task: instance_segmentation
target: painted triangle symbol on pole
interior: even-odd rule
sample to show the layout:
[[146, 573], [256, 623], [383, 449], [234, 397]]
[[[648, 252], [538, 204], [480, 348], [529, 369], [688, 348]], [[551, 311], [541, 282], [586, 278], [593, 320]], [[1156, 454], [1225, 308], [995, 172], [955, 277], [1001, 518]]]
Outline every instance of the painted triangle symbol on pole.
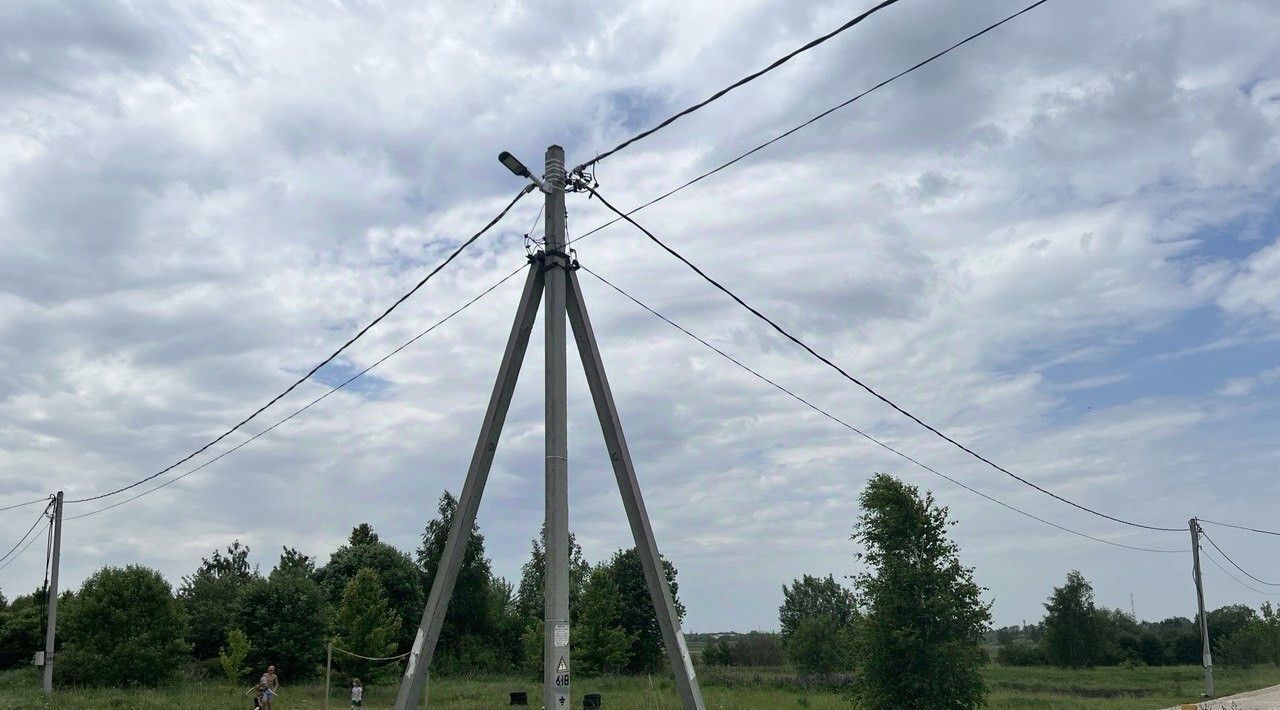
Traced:
[[568, 669], [567, 665], [563, 656], [562, 656], [559, 661], [557, 672], [566, 672]]

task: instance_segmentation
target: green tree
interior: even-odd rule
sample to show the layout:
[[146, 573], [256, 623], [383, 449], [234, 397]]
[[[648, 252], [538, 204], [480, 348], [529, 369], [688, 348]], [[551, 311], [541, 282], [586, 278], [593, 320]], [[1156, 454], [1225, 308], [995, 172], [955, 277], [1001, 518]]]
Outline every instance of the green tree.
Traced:
[[245, 662], [248, 656], [251, 646], [249, 639], [240, 629], [233, 629], [227, 636], [227, 645], [219, 650], [218, 655], [219, 665], [229, 682], [233, 685], [238, 686], [248, 673], [249, 669]]
[[582, 674], [592, 676], [620, 673], [627, 668], [631, 650], [637, 638], [627, 633], [621, 626], [621, 608], [622, 602], [617, 585], [607, 567], [599, 566], [592, 571], [582, 598], [582, 609], [573, 633], [576, 669]]
[[1159, 637], [1165, 649], [1166, 663], [1178, 665], [1200, 664], [1202, 650], [1200, 632], [1195, 620], [1183, 617], [1171, 617], [1150, 625], [1151, 630]]
[[786, 655], [789, 662], [804, 674], [825, 675], [839, 671], [852, 669], [851, 650], [858, 613], [854, 594], [837, 583], [832, 575], [822, 578], [806, 575], [783, 588], [784, 603], [779, 607], [779, 618]]
[[[401, 620], [390, 607], [375, 571], [363, 567], [349, 583], [344, 593], [338, 613], [336, 643], [342, 649], [363, 656], [378, 658], [392, 656], [396, 648], [396, 641], [400, 634]], [[348, 674], [368, 679], [375, 668], [386, 668], [385, 662], [375, 662], [339, 653], [334, 663]]]
[[[35, 651], [43, 649], [43, 611], [46, 593], [40, 589], [30, 594], [16, 596], [0, 614], [0, 670], [29, 664]], [[59, 615], [59, 635], [64, 633], [66, 613]]]
[[864, 547], [860, 556], [867, 570], [854, 579], [865, 614], [859, 626], [859, 654], [863, 668], [858, 680], [860, 701], [868, 708], [946, 709], [961, 710], [982, 706], [987, 692], [979, 671], [986, 659], [980, 644], [990, 621], [990, 606], [981, 600], [982, 589], [973, 581], [972, 570], [959, 564], [958, 546], [947, 537], [948, 509], [936, 505], [931, 493], [921, 497], [917, 489], [885, 474], [873, 476], [860, 498], [862, 510], [852, 538]]
[[544, 624], [542, 620], [528, 622], [525, 626], [521, 635], [521, 645], [522, 653], [519, 668], [531, 678], [543, 678]]
[[1212, 654], [1220, 654], [1222, 642], [1233, 635], [1238, 631], [1251, 625], [1258, 617], [1257, 613], [1249, 606], [1242, 604], [1234, 604], [1221, 607], [1208, 612], [1207, 617]]
[[850, 656], [853, 627], [834, 625], [827, 616], [811, 616], [802, 618], [797, 627], [792, 630], [785, 643], [786, 659], [802, 674], [808, 676], [828, 676], [838, 672], [851, 670], [852, 664]]
[[1265, 624], [1261, 619], [1255, 619], [1236, 629], [1220, 641], [1220, 649], [1214, 658], [1223, 665], [1246, 668], [1269, 661], [1271, 649]]
[[[529, 561], [523, 566], [521, 579], [516, 596], [517, 614], [524, 625], [533, 622], [541, 623], [544, 612], [544, 586], [545, 554], [543, 543], [545, 524], [538, 538], [531, 541], [531, 552]], [[570, 533], [569, 537], [570, 543], [569, 570], [570, 580], [570, 606], [571, 622], [576, 622], [582, 596], [592, 569], [591, 565], [586, 561], [574, 534]]]
[[791, 586], [782, 586], [784, 601], [779, 610], [779, 620], [784, 641], [807, 618], [825, 617], [840, 627], [851, 626], [858, 618], [856, 599], [854, 593], [837, 583], [831, 574], [825, 578], [803, 575], [800, 579], [794, 580]]
[[1045, 652], [1049, 663], [1060, 667], [1081, 668], [1094, 666], [1102, 662], [1106, 648], [1106, 641], [1103, 616], [1095, 605], [1092, 587], [1079, 571], [1074, 570], [1068, 573], [1065, 585], [1055, 588], [1046, 604], [1045, 631]]
[[195, 573], [184, 578], [177, 594], [183, 604], [189, 620], [187, 641], [192, 645], [194, 656], [199, 659], [214, 658], [236, 623], [240, 608], [241, 596], [247, 584], [257, 576], [256, 570], [252, 569], [248, 561], [249, 548], [236, 540], [226, 548], [226, 555], [216, 549], [210, 557], [204, 558]]
[[1046, 664], [1044, 649], [1042, 645], [1022, 639], [1007, 639], [999, 644], [996, 656], [998, 664], [1010, 666], [1041, 666]]
[[278, 564], [278, 568], [283, 571], [300, 573], [309, 576], [313, 576], [317, 573], [314, 558], [304, 554], [295, 548], [283, 546], [280, 560]]
[[[620, 604], [620, 626], [628, 637], [634, 639], [625, 671], [638, 674], [657, 672], [667, 665], [661, 632], [637, 551], [633, 548], [625, 551], [618, 550], [607, 564], [610, 576], [617, 588]], [[678, 616], [683, 619], [685, 609], [678, 597], [677, 571], [671, 563], [664, 559], [662, 563]]]
[[[390, 608], [404, 621], [396, 646], [406, 650], [412, 643], [425, 603], [421, 571], [408, 555], [394, 547], [381, 541], [370, 525], [363, 523], [353, 528], [347, 544], [338, 548], [325, 566], [315, 571], [313, 577], [320, 585], [330, 606], [338, 607], [348, 584], [363, 567], [374, 570], [387, 597]], [[286, 568], [299, 566], [299, 562], [286, 552], [287, 559], [281, 559]]]
[[737, 634], [730, 648], [730, 665], [742, 667], [772, 667], [781, 665], [786, 661], [784, 648], [780, 634], [756, 631], [752, 631], [745, 634]]
[[1100, 663], [1104, 665], [1115, 665], [1123, 663], [1136, 663], [1142, 661], [1142, 629], [1135, 619], [1127, 612], [1117, 609], [1099, 608], [1097, 612], [1103, 644], [1103, 650]]
[[489, 632], [489, 646], [501, 652], [495, 654], [506, 669], [514, 668], [518, 665], [523, 654], [522, 635], [525, 625], [519, 613], [515, 587], [510, 581], [502, 577], [491, 579], [490, 590], [488, 597], [489, 605], [488, 615], [491, 625]]
[[731, 665], [733, 660], [732, 653], [732, 646], [728, 640], [724, 638], [712, 638], [703, 647], [701, 654], [701, 660], [704, 666], [727, 666]]
[[1266, 644], [1268, 658], [1272, 664], [1280, 666], [1280, 612], [1269, 602], [1263, 602], [1261, 609], [1262, 620], [1261, 622], [1263, 634]]
[[[522, 625], [515, 617], [515, 601], [509, 584], [494, 578], [490, 561], [485, 555], [484, 538], [474, 520], [442, 628], [436, 657], [443, 672], [457, 671], [502, 670], [515, 664], [520, 651], [519, 637]], [[427, 523], [415, 558], [423, 572], [424, 589], [429, 591], [433, 583], [457, 509], [457, 500], [447, 490], [440, 498], [437, 517]]]
[[249, 655], [250, 663], [255, 670], [262, 670], [269, 664], [276, 664], [278, 673], [287, 678], [302, 678], [311, 676], [323, 662], [332, 613], [325, 596], [319, 585], [309, 576], [290, 563], [286, 562], [272, 571], [266, 579], [258, 578], [250, 582], [243, 592], [239, 626], [247, 631], [253, 642]]
[[106, 567], [96, 572], [85, 581], [67, 615], [66, 643], [59, 655], [60, 680], [76, 684], [113, 686], [158, 685], [171, 679], [183, 663], [191, 648], [185, 643], [186, 621], [182, 606], [173, 595], [171, 588], [158, 571], [132, 565], [124, 568]]

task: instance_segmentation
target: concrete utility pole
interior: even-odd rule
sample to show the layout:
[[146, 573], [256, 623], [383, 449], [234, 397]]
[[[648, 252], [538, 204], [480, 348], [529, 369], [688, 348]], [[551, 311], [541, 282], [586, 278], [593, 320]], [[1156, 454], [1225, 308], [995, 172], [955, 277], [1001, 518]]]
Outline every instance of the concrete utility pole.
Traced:
[[568, 560], [569, 555], [568, 516], [566, 315], [568, 258], [565, 252], [566, 226], [564, 149], [553, 144], [545, 153], [545, 244], [546, 266], [544, 299], [545, 339], [545, 483], [544, 670], [543, 704], [549, 710], [570, 708], [569, 585]]
[[55, 498], [53, 510], [53, 538], [50, 562], [51, 568], [47, 593], [47, 621], [43, 673], [43, 690], [46, 695], [51, 695], [53, 687], [53, 675], [55, 655], [55, 640], [57, 619], [58, 587], [64, 492], [58, 491]]
[[630, 526], [684, 710], [704, 710], [704, 704], [632, 462], [574, 270], [578, 267], [566, 253], [566, 230], [564, 149], [553, 145], [546, 150], [544, 176], [539, 178], [507, 151], [498, 160], [514, 174], [527, 179], [545, 194], [545, 249], [532, 257], [525, 287], [446, 542], [394, 706], [395, 710], [412, 710], [428, 686], [428, 671], [520, 370], [540, 301], [545, 298], [545, 391], [544, 676], [543, 705], [546, 710], [567, 710], [572, 707], [570, 689], [571, 668], [570, 647], [566, 354], [566, 318], [571, 323]]
[[1211, 650], [1209, 633], [1205, 608], [1200, 561], [1199, 526], [1197, 519], [1191, 518], [1189, 522], [1192, 543], [1193, 565], [1193, 574], [1196, 591], [1199, 615], [1199, 622], [1202, 638], [1202, 661], [1205, 677], [1205, 696], [1211, 698], [1215, 696]]

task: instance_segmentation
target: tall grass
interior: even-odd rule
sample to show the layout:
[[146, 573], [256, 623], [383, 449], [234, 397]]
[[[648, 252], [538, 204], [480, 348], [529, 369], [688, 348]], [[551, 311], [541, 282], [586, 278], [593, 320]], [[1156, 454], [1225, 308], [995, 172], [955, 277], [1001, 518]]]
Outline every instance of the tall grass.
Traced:
[[[993, 710], [1154, 710], [1198, 700], [1203, 676], [1199, 667], [1113, 667], [1078, 670], [990, 666], [984, 672], [990, 690], [989, 707]], [[59, 689], [49, 705], [39, 690], [39, 677], [33, 669], [0, 673], [0, 709], [18, 710], [252, 710], [252, 700], [240, 690], [213, 681], [192, 681], [157, 689]], [[855, 707], [851, 689], [802, 681], [783, 669], [716, 669], [704, 669], [701, 679], [708, 710], [830, 710]], [[509, 691], [527, 691], [533, 709], [540, 706], [540, 686], [527, 678], [441, 678], [430, 685], [430, 708], [453, 710], [490, 710], [506, 707]], [[601, 693], [607, 710], [680, 710], [679, 701], [669, 677], [575, 678], [574, 697], [580, 708], [582, 694]], [[1271, 665], [1246, 670], [1219, 668], [1215, 677], [1221, 695], [1280, 684], [1280, 670]], [[274, 710], [324, 709], [324, 688], [318, 682], [296, 686], [285, 683]], [[396, 688], [390, 684], [366, 686], [366, 707], [375, 710], [392, 707]], [[349, 708], [346, 687], [334, 686], [332, 706], [335, 710]]]

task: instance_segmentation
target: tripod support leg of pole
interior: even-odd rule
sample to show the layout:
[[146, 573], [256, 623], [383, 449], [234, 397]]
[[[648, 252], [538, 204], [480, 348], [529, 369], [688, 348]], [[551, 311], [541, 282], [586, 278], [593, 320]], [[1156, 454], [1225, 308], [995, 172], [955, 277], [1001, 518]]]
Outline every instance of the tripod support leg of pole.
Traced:
[[569, 271], [567, 308], [570, 321], [628, 518], [684, 710], [704, 710], [705, 706], [690, 656], [686, 645], [632, 461], [586, 308], [581, 289], [575, 272]]
[[540, 264], [533, 264], [530, 268], [519, 306], [451, 526], [445, 547], [441, 558], [394, 706], [395, 710], [409, 710], [416, 708], [423, 689], [450, 599], [465, 552], [523, 360], [542, 296], [544, 277]]

